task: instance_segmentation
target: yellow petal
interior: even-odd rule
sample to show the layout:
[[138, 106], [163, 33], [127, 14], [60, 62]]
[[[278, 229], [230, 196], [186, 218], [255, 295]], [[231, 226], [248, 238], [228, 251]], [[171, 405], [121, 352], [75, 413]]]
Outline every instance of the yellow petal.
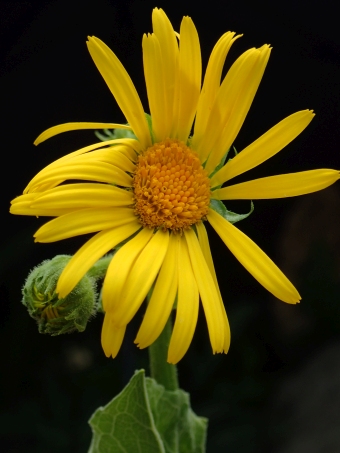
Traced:
[[225, 308], [222, 299], [217, 279], [212, 257], [207, 233], [205, 228], [203, 222], [196, 223], [196, 228], [198, 236], [199, 243], [205, 259], [209, 268], [212, 277], [215, 283], [218, 294], [219, 294], [220, 302], [223, 314], [224, 334], [224, 339], [223, 352], [226, 353], [228, 352], [230, 345], [231, 336], [230, 332], [230, 328]]
[[178, 298], [176, 316], [175, 322], [169, 346], [167, 362], [175, 364], [182, 358], [189, 348], [196, 327], [198, 315], [199, 301], [199, 294], [195, 277], [192, 269], [187, 245], [184, 236], [181, 237], [178, 235], [179, 246], [178, 251]]
[[[217, 148], [210, 156], [215, 162], [219, 163], [218, 154], [222, 157], [231, 146], [235, 139], [239, 131], [242, 126], [256, 93], [263, 76], [265, 70], [272, 50], [269, 45], [265, 44], [260, 48], [256, 50], [260, 53], [252, 70], [248, 76], [247, 80], [240, 93], [241, 97], [240, 99], [236, 101], [230, 116], [216, 144]], [[215, 168], [213, 163], [211, 167]]]
[[31, 205], [34, 200], [42, 194], [39, 193], [32, 193], [28, 194], [25, 194], [18, 197], [11, 201], [10, 213], [17, 215], [24, 215], [45, 216], [60, 216], [70, 212], [74, 211], [74, 209], [60, 208], [61, 207], [50, 206], [32, 209]]
[[115, 358], [119, 351], [125, 334], [126, 326], [121, 328], [117, 328], [113, 323], [110, 314], [106, 313], [104, 317], [101, 336], [101, 341], [104, 352], [106, 357], [110, 357]]
[[123, 326], [129, 323], [146, 297], [161, 267], [168, 248], [169, 238], [169, 232], [159, 229], [152, 237], [140, 254], [133, 265], [124, 286], [119, 302], [111, 316], [117, 326]]
[[179, 74], [178, 87], [178, 96], [179, 100], [178, 104], [177, 121], [177, 125], [175, 133], [175, 137], [182, 141], [186, 142], [190, 133], [195, 115], [200, 92], [202, 67], [200, 47], [197, 31], [190, 17], [183, 17], [180, 30]]
[[221, 134], [223, 129], [231, 114], [232, 109], [239, 99], [238, 95], [244, 87], [245, 83], [244, 79], [251, 73], [260, 53], [257, 49], [249, 49], [240, 56], [233, 64], [229, 70], [217, 92], [213, 104], [212, 108], [208, 116], [205, 130], [200, 132], [202, 135], [199, 140], [196, 140], [194, 149], [200, 156], [203, 163], [214, 148], [216, 142]]
[[26, 202], [22, 204], [18, 204], [10, 208], [10, 213], [16, 215], [22, 215], [40, 217], [52, 217], [61, 216], [69, 213], [74, 211], [74, 209], [41, 208], [33, 209], [29, 206], [28, 207]]
[[177, 256], [178, 240], [178, 235], [170, 234], [168, 249], [161, 268], [149, 302], [147, 308], [144, 318], [135, 340], [139, 348], [143, 348], [147, 347], [155, 341], [161, 333], [171, 313], [177, 291], [178, 283], [178, 279], [177, 264], [178, 260]]
[[271, 50], [268, 45], [264, 45], [259, 49], [257, 49], [257, 57], [253, 66], [247, 71], [240, 70], [239, 78], [234, 85], [235, 92], [232, 93], [229, 101], [231, 105], [229, 117], [226, 120], [216, 142], [205, 167], [208, 173], [211, 173], [220, 162], [222, 158], [231, 146], [244, 122], [264, 73], [270, 54]]
[[257, 166], [276, 154], [286, 146], [300, 134], [308, 125], [315, 115], [311, 110], [304, 110], [293, 114], [284, 119], [268, 131], [239, 153], [233, 158], [212, 177], [211, 182], [211, 188], [219, 185]]
[[203, 254], [215, 283], [218, 291], [220, 293], [213, 261], [210, 248], [209, 241], [205, 226], [204, 226], [203, 222], [197, 222], [199, 223], [195, 224], [197, 232], [199, 243]]
[[153, 230], [144, 227], [137, 235], [119, 249], [114, 256], [108, 268], [104, 282], [102, 296], [104, 310], [107, 312], [113, 312], [118, 304], [119, 305], [121, 301], [121, 294], [131, 270], [136, 260], [153, 235]]
[[201, 140], [206, 128], [207, 121], [217, 94], [220, 84], [221, 76], [223, 67], [226, 57], [233, 42], [241, 36], [240, 34], [234, 38], [235, 32], [227, 32], [220, 38], [214, 47], [209, 60], [205, 74], [203, 86], [200, 94], [195, 121], [195, 131], [191, 141], [193, 149], [196, 149], [197, 143]]
[[249, 110], [261, 81], [269, 59], [271, 48], [267, 45], [263, 45], [258, 51], [259, 53], [258, 58], [252, 70], [241, 89], [239, 93], [240, 98], [236, 100], [230, 115], [224, 126], [222, 133], [218, 139], [212, 153], [210, 155], [206, 167], [207, 173], [212, 172], [219, 163], [234, 141], [241, 128]]
[[136, 232], [140, 227], [137, 221], [135, 221], [112, 229], [99, 232], [83, 245], [70, 260], [64, 269], [59, 278], [57, 286], [57, 292], [60, 298], [65, 298], [81, 279], [90, 268], [104, 255], [120, 243]]
[[116, 184], [121, 186], [130, 187], [132, 186], [132, 177], [119, 168], [104, 162], [81, 162], [77, 163], [70, 159], [70, 163], [67, 163], [63, 166], [47, 169], [34, 179], [34, 183], [30, 184], [29, 189], [30, 191], [43, 184], [48, 184], [55, 185], [61, 181], [70, 180], [83, 180], [107, 183], [110, 184]]
[[124, 148], [123, 154], [133, 162], [136, 162], [138, 157], [137, 150], [135, 152], [135, 149], [131, 147], [127, 146], [125, 146]]
[[99, 231], [112, 228], [132, 222], [136, 222], [136, 217], [131, 208], [119, 207], [115, 208], [88, 208], [75, 211], [64, 215], [50, 221], [43, 225], [34, 235], [36, 242], [52, 242], [80, 235]]
[[41, 195], [42, 194], [36, 193], [25, 194], [21, 195], [20, 195], [12, 200], [11, 203], [13, 205], [23, 203], [24, 201], [30, 205], [35, 199]]
[[153, 35], [144, 35], [142, 44], [143, 48], [143, 61], [145, 78], [149, 105], [152, 119], [152, 126], [154, 134], [155, 143], [163, 140], [169, 136], [171, 129], [171, 124], [170, 108], [166, 103], [165, 90], [164, 69], [163, 65], [160, 45], [156, 36], [152, 34]]
[[[63, 164], [67, 161], [78, 157], [87, 153], [91, 151], [98, 150], [101, 148], [108, 150], [126, 153], [132, 150], [139, 152], [143, 151], [141, 145], [137, 140], [129, 138], [123, 138], [119, 139], [115, 139], [97, 143], [90, 145], [70, 153], [58, 159], [46, 167], [44, 168], [54, 167]], [[134, 158], [130, 160], [135, 160]]]
[[151, 139], [149, 129], [140, 99], [132, 81], [122, 64], [113, 52], [99, 39], [95, 37], [89, 37], [87, 43], [89, 51], [93, 60], [116, 100], [133, 131], [141, 143], [144, 149], [151, 146]]
[[224, 340], [224, 326], [223, 322], [224, 316], [221, 306], [221, 300], [208, 266], [204, 257], [197, 238], [193, 230], [193, 229], [183, 231], [187, 242], [192, 268], [194, 273], [208, 326], [209, 335], [213, 353], [218, 353], [223, 352]]
[[[33, 178], [23, 192], [26, 193], [33, 191], [33, 187], [36, 188], [37, 186], [36, 181], [43, 179], [43, 175], [47, 172], [60, 166], [62, 166], [72, 160], [81, 155], [94, 150], [95, 149], [108, 146], [109, 145], [115, 145], [124, 144], [128, 148], [130, 147], [137, 151], [141, 151], [140, 144], [136, 140], [132, 139], [119, 139], [115, 140], [109, 141], [93, 144], [71, 153], [55, 161], [47, 166], [42, 170]], [[116, 145], [114, 149], [121, 150]]]
[[[131, 160], [131, 151], [136, 156], [135, 151], [127, 146], [116, 145], [103, 149], [90, 152], [83, 154], [72, 153], [69, 155], [52, 163], [39, 172], [31, 181], [25, 191], [33, 192], [46, 190], [55, 186], [64, 181], [62, 180], [59, 182], [54, 179], [54, 183], [41, 183], [51, 172], [53, 170], [52, 174], [56, 175], [60, 169], [60, 171], [70, 165], [81, 168], [81, 165], [85, 163], [95, 162], [109, 164], [120, 169], [124, 172], [128, 172], [133, 173], [135, 169], [135, 164]], [[121, 172], [120, 173], [121, 177], [124, 178]], [[91, 165], [90, 168], [96, 168]]]
[[107, 149], [94, 151], [77, 157], [73, 159], [73, 162], [79, 164], [86, 162], [91, 162], [95, 161], [109, 163], [107, 164], [113, 165], [119, 168], [125, 172], [133, 173], [135, 169], [135, 165], [126, 154], [115, 148], [123, 148], [118, 146]]
[[301, 298], [296, 289], [287, 278], [266, 254], [248, 237], [234, 226], [213, 210], [210, 210], [207, 219], [229, 249], [243, 266], [251, 273], [256, 280], [277, 298], [285, 302], [293, 304], [298, 303]]
[[63, 180], [55, 180], [53, 181], [48, 183], [44, 183], [36, 185], [31, 186], [27, 192], [23, 194], [27, 195], [34, 194], [40, 195], [48, 190], [50, 190], [63, 183], [65, 181]]
[[152, 21], [154, 34], [157, 38], [161, 51], [163, 72], [164, 94], [164, 121], [166, 129], [166, 137], [169, 137], [174, 125], [175, 120], [174, 115], [175, 87], [178, 76], [178, 69], [179, 51], [177, 42], [173, 28], [168, 18], [162, 9], [155, 8], [152, 13]]
[[33, 201], [31, 203], [32, 212], [39, 208], [43, 208], [47, 209], [50, 207], [64, 209], [72, 209], [109, 207], [128, 206], [133, 204], [133, 196], [132, 192], [111, 185], [90, 183], [79, 183], [73, 184], [62, 185], [46, 191]]
[[119, 129], [132, 130], [131, 126], [114, 123], [109, 123], [87, 122], [69, 122], [71, 123], [66, 123], [51, 127], [40, 134], [34, 142], [35, 146], [54, 136], [64, 132], [77, 130], [96, 129]]
[[269, 199], [290, 197], [302, 195], [318, 191], [328, 187], [339, 179], [339, 171], [330, 169], [319, 169], [307, 171], [280, 175], [262, 178], [234, 185], [213, 191], [212, 197], [219, 200], [242, 199]]

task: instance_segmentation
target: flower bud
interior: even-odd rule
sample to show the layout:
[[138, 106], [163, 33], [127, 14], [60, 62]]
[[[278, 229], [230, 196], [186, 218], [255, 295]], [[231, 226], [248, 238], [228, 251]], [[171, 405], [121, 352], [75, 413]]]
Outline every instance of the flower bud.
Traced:
[[53, 336], [65, 333], [69, 333], [77, 330], [81, 332], [85, 330], [88, 321], [96, 312], [97, 305], [96, 300], [97, 299], [95, 278], [85, 275], [72, 291], [64, 298], [59, 299], [56, 290], [58, 280], [61, 273], [71, 258], [71, 256], [63, 255], [58, 255], [52, 259], [44, 261], [38, 266], [34, 268], [28, 276], [22, 291], [23, 295], [22, 303], [26, 306], [31, 317], [37, 321], [38, 327], [40, 333], [47, 333]]

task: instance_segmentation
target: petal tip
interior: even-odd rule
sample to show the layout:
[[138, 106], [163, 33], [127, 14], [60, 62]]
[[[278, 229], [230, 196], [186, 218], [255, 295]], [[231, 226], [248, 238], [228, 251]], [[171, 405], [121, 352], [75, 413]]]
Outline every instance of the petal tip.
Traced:
[[171, 364], [172, 365], [176, 365], [179, 361], [180, 359], [177, 360], [173, 358], [168, 357], [167, 359], [167, 363]]

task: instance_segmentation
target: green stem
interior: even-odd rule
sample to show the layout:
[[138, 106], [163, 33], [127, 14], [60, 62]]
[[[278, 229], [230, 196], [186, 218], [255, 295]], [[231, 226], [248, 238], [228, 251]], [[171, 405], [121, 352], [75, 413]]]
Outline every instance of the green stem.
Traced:
[[168, 390], [175, 390], [179, 388], [177, 372], [177, 366], [166, 362], [168, 349], [172, 331], [172, 326], [171, 317], [170, 317], [166, 324], [162, 333], [152, 345], [150, 345], [148, 349], [149, 353], [150, 371], [151, 377], [155, 379], [160, 384], [164, 386]]

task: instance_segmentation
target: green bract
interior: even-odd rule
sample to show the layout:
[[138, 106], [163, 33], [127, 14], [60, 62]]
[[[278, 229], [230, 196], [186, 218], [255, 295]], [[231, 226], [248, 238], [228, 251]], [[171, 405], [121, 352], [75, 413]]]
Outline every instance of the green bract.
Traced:
[[232, 224], [233, 224], [246, 218], [252, 213], [254, 209], [254, 205], [252, 201], [251, 203], [251, 208], [249, 212], [245, 214], [238, 214], [228, 210], [227, 209], [222, 201], [214, 199], [211, 199], [209, 207], [215, 211]]

